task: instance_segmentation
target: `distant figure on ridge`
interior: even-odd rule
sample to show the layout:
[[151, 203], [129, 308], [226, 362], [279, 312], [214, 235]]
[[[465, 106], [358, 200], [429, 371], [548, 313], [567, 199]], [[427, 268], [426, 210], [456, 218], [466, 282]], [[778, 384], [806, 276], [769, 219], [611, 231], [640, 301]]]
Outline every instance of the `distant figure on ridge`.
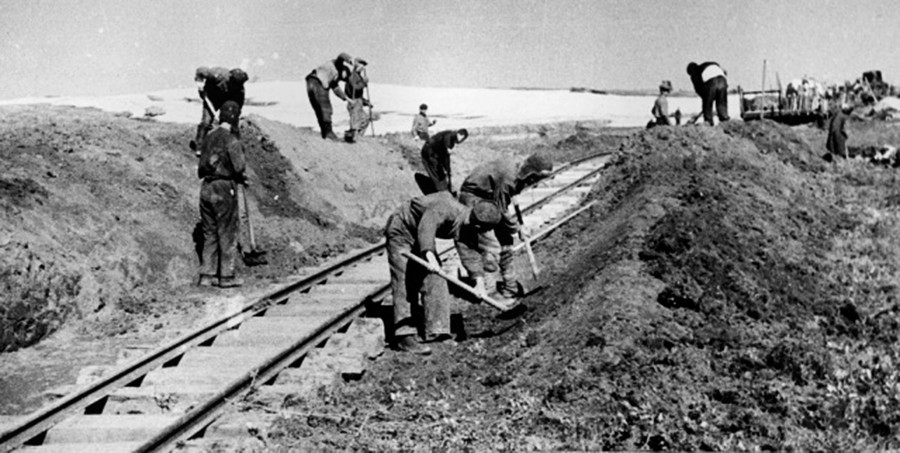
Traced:
[[[441, 268], [441, 263], [437, 255], [435, 239], [459, 239], [464, 230], [472, 230], [470, 236], [494, 227], [500, 219], [499, 209], [492, 203], [479, 203], [474, 208], [463, 205], [446, 192], [440, 192], [429, 195], [416, 197], [400, 206], [388, 219], [384, 230], [390, 271], [393, 308], [393, 332], [391, 343], [395, 349], [424, 355], [432, 353], [430, 348], [418, 342], [417, 335], [421, 330], [425, 342], [439, 342], [451, 339], [449, 290], [446, 281], [433, 272]], [[428, 269], [406, 258], [402, 252], [412, 253], [424, 258], [429, 264]]]
[[826, 142], [826, 149], [833, 155], [843, 156], [845, 158], [849, 158], [846, 142], [848, 135], [846, 130], [847, 114], [853, 109], [847, 104], [843, 104], [835, 113], [832, 117], [829, 122], [828, 136]]
[[411, 131], [412, 135], [424, 141], [428, 140], [430, 136], [429, 131], [429, 127], [435, 125], [437, 120], [429, 120], [427, 113], [428, 106], [424, 103], [419, 106], [419, 113], [415, 117], [413, 122]]
[[719, 122], [729, 121], [727, 99], [728, 89], [726, 73], [716, 62], [705, 62], [699, 65], [692, 61], [687, 67], [687, 74], [689, 75], [695, 91], [702, 98], [702, 114], [705, 121], [710, 125], [714, 125], [713, 110], [714, 103]]
[[366, 72], [367, 61], [361, 58], [356, 58], [352, 69], [345, 84], [345, 93], [348, 98], [349, 127], [344, 136], [345, 141], [349, 143], [355, 142], [357, 136], [364, 135], [365, 131], [369, 125], [369, 117], [365, 112], [364, 107], [371, 107], [370, 100], [365, 97], [368, 80]]
[[238, 184], [246, 184], [245, 169], [245, 158], [241, 142], [231, 131], [236, 128], [240, 115], [240, 108], [235, 101], [227, 101], [222, 106], [219, 120], [220, 124], [202, 143], [198, 169], [198, 176], [202, 181], [200, 193], [200, 210], [203, 239], [202, 259], [198, 285], [203, 286], [217, 286], [225, 288], [241, 286], [243, 282], [235, 277], [235, 262], [237, 254], [238, 214]]
[[[458, 254], [470, 278], [474, 280], [474, 286], [477, 292], [485, 294], [484, 279], [485, 272], [496, 272], [499, 266], [501, 280], [497, 289], [500, 296], [505, 299], [510, 299], [520, 296], [516, 275], [512, 250], [515, 235], [519, 229], [517, 215], [509, 209], [513, 198], [525, 189], [550, 175], [554, 164], [548, 155], [540, 152], [531, 155], [522, 162], [510, 157], [505, 157], [482, 164], [474, 168], [461, 185], [458, 198], [464, 205], [472, 207], [481, 202], [489, 202], [494, 204], [500, 209], [501, 219], [493, 231], [480, 232], [476, 240], [462, 240], [457, 242]], [[477, 244], [477, 248], [470, 247], [472, 243]]]
[[338, 141], [338, 137], [334, 133], [332, 127], [332, 117], [333, 111], [329, 95], [329, 90], [333, 91], [337, 97], [345, 101], [349, 102], [348, 98], [342, 90], [339, 83], [348, 79], [352, 69], [352, 57], [346, 53], [340, 53], [336, 59], [327, 62], [314, 69], [306, 78], [308, 98], [317, 118], [322, 138]]
[[[195, 73], [195, 81], [202, 104], [202, 117], [194, 140], [190, 142], [190, 148], [195, 151], [199, 150], [207, 134], [213, 127], [216, 114], [226, 101], [234, 101], [242, 110], [245, 100], [245, 90], [244, 85], [250, 77], [240, 68], [229, 70], [222, 67], [198, 67]], [[239, 137], [239, 130], [237, 124], [232, 131]]]
[[[668, 80], [663, 80], [659, 86], [659, 95], [655, 101], [651, 111], [654, 119], [652, 126], [666, 126], [671, 125], [668, 112], [668, 102], [667, 98], [672, 89], [672, 83]], [[648, 124], [648, 128], [652, 127]]]
[[438, 191], [452, 191], [451, 170], [449, 150], [454, 148], [454, 146], [466, 140], [469, 132], [465, 129], [447, 130], [438, 133], [428, 139], [421, 150], [422, 162], [428, 176], [416, 173], [416, 181], [425, 195]]

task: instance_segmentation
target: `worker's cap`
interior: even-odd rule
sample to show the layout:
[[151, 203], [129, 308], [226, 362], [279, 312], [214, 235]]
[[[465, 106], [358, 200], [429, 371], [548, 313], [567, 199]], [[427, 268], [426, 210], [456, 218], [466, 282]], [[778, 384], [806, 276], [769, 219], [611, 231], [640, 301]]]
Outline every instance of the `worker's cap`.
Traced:
[[249, 80], [248, 74], [243, 70], [239, 68], [235, 68], [229, 71], [229, 75], [230, 79], [234, 81], [242, 84]]
[[354, 64], [365, 66], [368, 64], [366, 60], [362, 58], [358, 57], [353, 60], [356, 63]]
[[196, 69], [195, 74], [195, 79], [205, 78], [209, 78], [211, 74], [211, 70], [209, 67], [201, 66]]
[[351, 62], [354, 60], [353, 59], [349, 54], [345, 52], [341, 52], [337, 57], [338, 60], [342, 60], [345, 62]]
[[533, 176], [542, 178], [547, 176], [552, 172], [553, 166], [553, 161], [545, 152], [536, 152], [528, 157], [524, 162], [518, 171], [517, 178], [523, 180]]
[[669, 91], [673, 90], [672, 89], [672, 85], [671, 81], [667, 80], [664, 80], [660, 83], [659, 88], [660, 90]]
[[464, 128], [456, 131], [458, 137], [462, 137], [457, 139], [457, 143], [461, 143], [467, 139], [469, 135], [469, 132]]
[[236, 125], [240, 116], [241, 110], [240, 106], [234, 101], [226, 101], [221, 107], [219, 116], [220, 118], [220, 123], [228, 123], [234, 125]]
[[697, 71], [698, 65], [694, 62], [692, 62], [687, 65], [687, 74], [691, 75]]
[[497, 225], [501, 219], [501, 214], [500, 210], [496, 204], [492, 202], [484, 200], [479, 200], [473, 207], [470, 216], [470, 223], [474, 226], [485, 229], [491, 228]]
[[424, 104], [424, 103], [419, 106], [420, 111], [421, 110], [427, 110], [428, 108], [427, 104]]

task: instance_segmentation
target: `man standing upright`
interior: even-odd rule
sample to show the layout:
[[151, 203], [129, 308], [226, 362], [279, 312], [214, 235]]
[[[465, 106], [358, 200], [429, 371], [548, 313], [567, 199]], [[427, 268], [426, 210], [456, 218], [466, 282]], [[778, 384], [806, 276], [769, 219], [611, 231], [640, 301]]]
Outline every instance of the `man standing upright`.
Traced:
[[371, 108], [370, 100], [366, 99], [365, 95], [368, 79], [366, 72], [367, 62], [361, 58], [355, 58], [353, 68], [345, 84], [345, 93], [348, 98], [349, 128], [345, 133], [344, 140], [350, 143], [355, 142], [356, 137], [364, 134], [369, 124], [369, 118], [365, 112], [364, 107], [368, 106]]
[[429, 127], [435, 124], [437, 120], [429, 120], [427, 113], [428, 106], [424, 103], [419, 106], [419, 112], [414, 119], [412, 126], [411, 132], [413, 136], [425, 141], [429, 140]]
[[[229, 70], [222, 67], [198, 67], [195, 73], [195, 81], [202, 104], [202, 117], [194, 140], [190, 142], [190, 148], [196, 151], [201, 147], [204, 139], [213, 126], [217, 111], [228, 101], [234, 101], [241, 110], [245, 101], [245, 90], [244, 85], [250, 77], [240, 68]], [[236, 126], [232, 132], [239, 135], [239, 130]]]
[[692, 61], [687, 67], [687, 74], [689, 75], [695, 91], [702, 98], [702, 113], [705, 121], [710, 125], [714, 125], [713, 110], [713, 104], [715, 104], [716, 113], [720, 122], [729, 121], [727, 98], [727, 92], [728, 88], [726, 76], [726, 72], [715, 62], [705, 62], [698, 65]]
[[340, 53], [336, 59], [327, 62], [314, 69], [306, 78], [308, 98], [317, 118], [322, 138], [337, 141], [338, 137], [334, 133], [332, 127], [332, 117], [333, 111], [328, 91], [333, 91], [338, 98], [345, 101], [350, 101], [342, 90], [339, 82], [346, 81], [352, 69], [352, 57], [346, 53]]
[[454, 148], [454, 146], [466, 140], [469, 132], [465, 129], [442, 131], [429, 138], [423, 146], [421, 153], [423, 165], [427, 174], [427, 178], [417, 178], [420, 188], [426, 194], [438, 191], [452, 191], [451, 170], [449, 150]]
[[236, 241], [238, 230], [238, 184], [246, 184], [244, 152], [240, 141], [231, 131], [237, 126], [241, 110], [235, 101], [227, 101], [222, 106], [220, 116], [220, 125], [203, 141], [198, 169], [198, 177], [203, 180], [200, 193], [200, 203], [201, 225], [203, 233], [203, 248], [199, 282], [200, 286], [218, 286], [223, 288], [240, 286], [243, 282], [235, 277]]

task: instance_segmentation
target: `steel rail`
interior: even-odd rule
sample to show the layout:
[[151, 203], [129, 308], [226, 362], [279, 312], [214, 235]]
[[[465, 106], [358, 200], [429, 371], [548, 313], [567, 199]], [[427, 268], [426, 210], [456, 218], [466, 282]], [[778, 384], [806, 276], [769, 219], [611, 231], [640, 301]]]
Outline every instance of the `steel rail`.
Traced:
[[[181, 337], [116, 370], [112, 374], [82, 388], [28, 417], [12, 428], [0, 434], [0, 451], [9, 451], [44, 433], [55, 424], [81, 411], [105, 397], [114, 390], [125, 386], [184, 353], [189, 349], [208, 341], [228, 329], [283, 301], [293, 293], [305, 291], [328, 280], [332, 275], [352, 264], [382, 252], [386, 242], [382, 240], [377, 243], [327, 265], [311, 274], [272, 291], [243, 306], [240, 310]], [[309, 342], [318, 339], [323, 340], [361, 314], [367, 302], [387, 292], [390, 285], [385, 285], [367, 296], [358, 304], [329, 321], [314, 333], [301, 340], [269, 362], [237, 379], [213, 399], [182, 417], [184, 427], [171, 427], [144, 445], [140, 451], [157, 450], [171, 444], [167, 439], [183, 440], [197, 432], [196, 426], [203, 427], [214, 419], [216, 412], [235, 396], [248, 389], [248, 378], [257, 382], [265, 382], [269, 379], [260, 379], [260, 373], [273, 376], [309, 351]], [[542, 199], [525, 207], [523, 212], [531, 212], [602, 171], [601, 167]], [[560, 167], [549, 176], [556, 176], [581, 163], [611, 154], [603, 152], [579, 158]], [[533, 237], [538, 238], [548, 232], [543, 232]]]
[[7, 452], [25, 443], [44, 432], [63, 419], [72, 415], [77, 411], [83, 410], [109, 394], [112, 390], [123, 387], [140, 378], [150, 371], [179, 356], [189, 349], [207, 341], [234, 325], [239, 324], [287, 297], [291, 293], [301, 291], [323, 282], [335, 272], [353, 263], [380, 252], [384, 246], [382, 242], [330, 264], [308, 276], [273, 291], [243, 306], [240, 310], [174, 340], [116, 370], [112, 374], [82, 388], [28, 417], [16, 426], [0, 435], [0, 450]]

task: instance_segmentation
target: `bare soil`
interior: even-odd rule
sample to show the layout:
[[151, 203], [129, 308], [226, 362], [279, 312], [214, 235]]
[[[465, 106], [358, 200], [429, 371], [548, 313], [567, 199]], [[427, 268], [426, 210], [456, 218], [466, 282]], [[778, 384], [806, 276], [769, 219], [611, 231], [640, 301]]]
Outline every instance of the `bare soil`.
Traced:
[[[813, 128], [788, 128], [768, 121], [709, 127], [666, 128], [637, 132], [619, 142], [619, 157], [590, 195], [598, 204], [538, 245], [538, 258], [546, 270], [545, 289], [525, 301], [530, 310], [518, 319], [501, 319], [480, 306], [465, 311], [467, 340], [437, 346], [437, 353], [426, 358], [390, 351], [363, 379], [311, 397], [290, 399], [274, 411], [283, 413], [266, 436], [267, 448], [382, 451], [672, 450], [747, 451], [866, 451], [899, 447], [897, 386], [898, 269], [900, 192], [895, 171], [860, 160], [823, 163], [824, 132]], [[893, 140], [894, 127], [879, 123], [854, 123], [850, 142], [861, 146], [872, 128], [887, 131], [871, 141]]]

